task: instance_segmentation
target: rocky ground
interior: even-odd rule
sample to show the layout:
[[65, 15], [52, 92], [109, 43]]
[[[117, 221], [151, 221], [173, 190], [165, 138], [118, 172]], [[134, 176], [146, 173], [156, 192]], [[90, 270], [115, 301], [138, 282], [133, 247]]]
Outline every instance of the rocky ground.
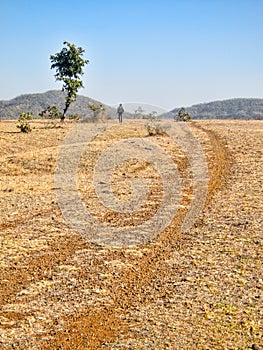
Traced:
[[98, 158], [108, 146], [119, 140], [132, 137], [143, 138], [161, 147], [176, 163], [182, 182], [182, 196], [178, 211], [166, 229], [147, 243], [120, 248], [95, 244], [69, 226], [61, 213], [57, 200], [54, 173], [59, 147], [74, 124], [69, 123], [57, 128], [47, 128], [43, 122], [33, 122], [33, 131], [28, 134], [19, 133], [14, 122], [0, 122], [0, 232], [0, 274], [0, 348], [7, 349], [227, 349], [263, 349], [263, 298], [262, 175], [263, 135], [262, 121], [204, 121], [192, 122], [189, 127], [201, 145], [208, 165], [209, 183], [205, 206], [195, 225], [183, 234], [181, 228], [195, 194], [191, 165], [185, 151], [160, 128], [156, 135], [149, 136], [149, 129], [140, 121], [126, 121], [120, 126], [112, 122], [112, 127], [99, 135], [80, 159], [78, 173], [78, 191], [83, 202], [94, 216], [111, 227], [137, 226], [154, 215], [162, 200], [161, 178], [147, 162], [131, 160], [118, 167], [112, 175], [112, 184], [115, 194], [122, 202], [131, 198], [131, 181], [140, 177], [145, 179], [150, 189], [145, 205], [133, 215], [116, 213], [104, 208], [98, 199], [91, 180], [93, 170]]

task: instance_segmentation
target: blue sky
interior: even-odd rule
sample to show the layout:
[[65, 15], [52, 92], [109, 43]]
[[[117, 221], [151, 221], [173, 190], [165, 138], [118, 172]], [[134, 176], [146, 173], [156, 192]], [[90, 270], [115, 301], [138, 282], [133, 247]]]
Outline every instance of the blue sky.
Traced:
[[263, 97], [263, 0], [137, 0], [129, 1], [107, 0], [97, 1], [81, 0], [20, 0], [0, 0], [0, 43], [1, 47], [0, 64], [0, 99], [10, 99], [21, 94], [42, 92], [61, 88], [61, 84], [54, 79], [54, 71], [50, 70], [50, 55], [60, 51], [65, 40], [85, 48], [85, 58], [90, 60], [83, 77], [85, 88], [80, 90], [80, 94], [89, 96], [111, 105], [121, 102], [147, 103], [169, 109], [198, 103], [237, 97]]

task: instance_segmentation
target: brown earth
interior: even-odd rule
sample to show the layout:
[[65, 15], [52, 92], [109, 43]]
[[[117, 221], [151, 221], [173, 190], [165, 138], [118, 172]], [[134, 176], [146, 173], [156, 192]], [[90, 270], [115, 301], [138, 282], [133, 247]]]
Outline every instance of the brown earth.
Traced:
[[134, 137], [144, 138], [162, 147], [176, 164], [182, 181], [182, 197], [179, 210], [168, 227], [151, 242], [134, 247], [118, 248], [100, 246], [88, 241], [85, 237], [72, 229], [64, 219], [58, 205], [53, 177], [59, 147], [64, 137], [75, 124], [67, 123], [58, 128], [46, 128], [43, 122], [33, 121], [33, 131], [29, 134], [18, 133], [15, 122], [0, 121], [1, 162], [0, 167], [0, 240], [1, 244], [0, 259], [0, 348], [7, 349], [233, 349], [250, 349], [254, 346], [263, 347], [263, 307], [262, 168], [263, 130], [261, 121], [198, 121], [189, 124], [191, 131], [200, 142], [208, 164], [209, 183], [205, 209], [189, 232], [181, 233], [180, 227], [191, 204], [193, 193], [193, 181], [190, 164], [185, 153], [165, 132], [149, 137], [146, 128], [141, 121], [125, 121], [122, 126], [112, 123], [112, 127], [97, 137], [80, 160], [78, 172], [78, 189], [83, 202], [95, 217], [113, 227], [138, 225], [155, 213], [162, 200], [162, 187], [161, 178], [147, 162], [132, 160], [115, 169], [112, 179], [115, 195], [122, 200], [129, 200], [131, 195], [131, 181], [140, 176], [149, 183], [150, 191], [145, 205], [133, 215], [116, 213], [104, 208], [97, 198], [92, 182], [93, 169], [100, 154], [110, 145], [119, 140]]

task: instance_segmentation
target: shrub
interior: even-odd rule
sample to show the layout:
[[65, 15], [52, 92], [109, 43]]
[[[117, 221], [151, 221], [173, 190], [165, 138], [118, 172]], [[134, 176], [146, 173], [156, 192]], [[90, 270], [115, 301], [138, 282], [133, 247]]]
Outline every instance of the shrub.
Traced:
[[93, 114], [93, 118], [91, 118], [91, 120], [92, 122], [105, 121], [106, 119], [105, 107], [101, 104], [91, 103], [89, 103], [88, 108], [92, 110]]
[[28, 133], [32, 131], [31, 127], [29, 123], [29, 121], [33, 119], [33, 115], [31, 113], [27, 113], [21, 112], [18, 121], [19, 125], [18, 123], [17, 128], [19, 128], [21, 132], [26, 133]]
[[58, 109], [56, 106], [49, 106], [41, 112], [40, 111], [39, 116], [43, 118], [44, 119], [61, 119], [62, 115], [62, 114]]
[[184, 109], [186, 108], [181, 108], [178, 113], [175, 117], [175, 120], [179, 121], [183, 121], [186, 122], [191, 120], [192, 118], [192, 116]]
[[148, 136], [165, 135], [166, 133], [162, 126], [159, 124], [147, 124], [146, 129], [147, 127]]
[[45, 128], [53, 128], [57, 127], [58, 119], [60, 119], [61, 121], [62, 115], [62, 114], [58, 109], [56, 106], [49, 106], [41, 112], [40, 111], [39, 116], [43, 118], [43, 119], [47, 119], [47, 124], [46, 122]]

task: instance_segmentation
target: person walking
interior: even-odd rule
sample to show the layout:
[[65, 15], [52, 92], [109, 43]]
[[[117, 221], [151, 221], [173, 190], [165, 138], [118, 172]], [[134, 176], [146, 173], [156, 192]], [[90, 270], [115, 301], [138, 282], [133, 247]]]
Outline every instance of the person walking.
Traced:
[[122, 104], [120, 104], [117, 109], [118, 119], [119, 119], [119, 123], [122, 123], [122, 116], [124, 112], [124, 108], [123, 108]]

